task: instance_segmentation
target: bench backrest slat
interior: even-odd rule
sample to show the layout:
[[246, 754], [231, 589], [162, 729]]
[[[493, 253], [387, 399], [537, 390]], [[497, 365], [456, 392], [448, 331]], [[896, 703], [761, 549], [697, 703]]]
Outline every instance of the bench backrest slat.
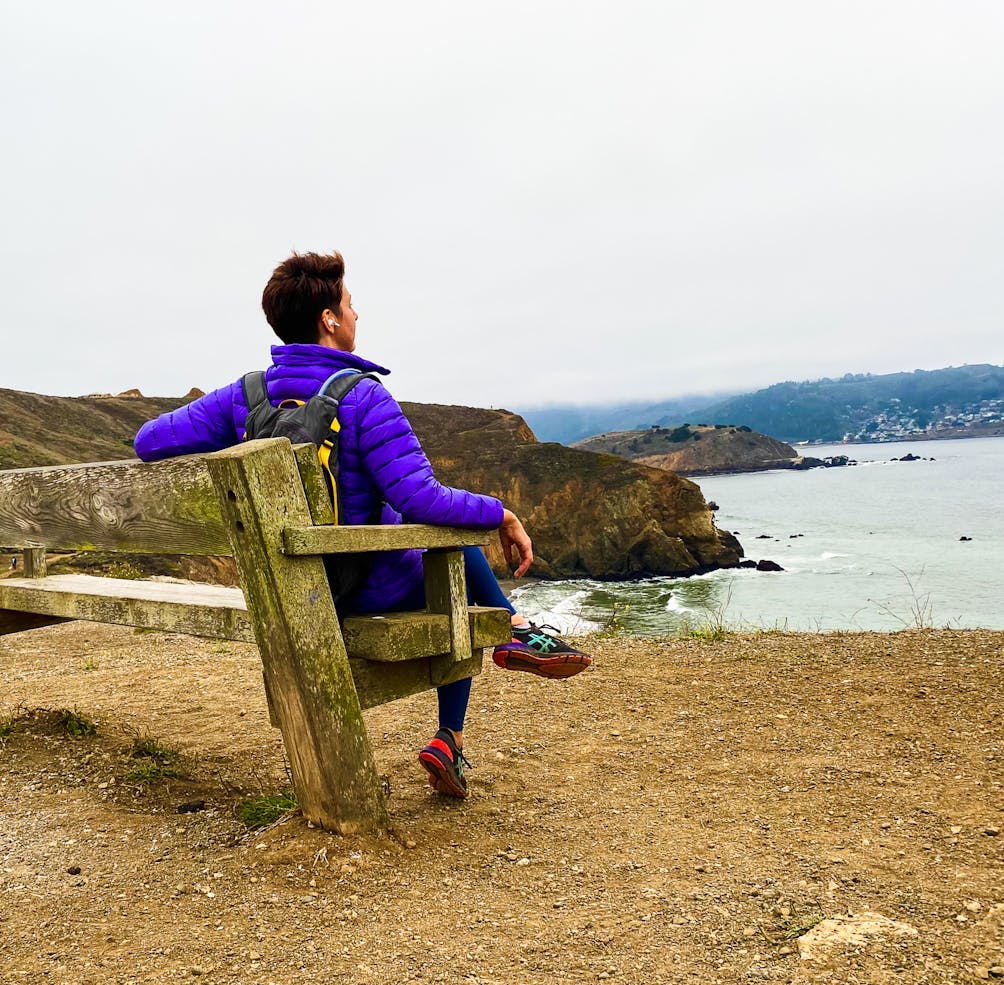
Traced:
[[132, 461], [0, 471], [0, 547], [16, 547], [32, 542], [40, 542], [50, 551], [109, 550], [148, 554], [231, 555], [231, 545], [222, 523], [217, 496], [203, 456], [188, 456], [150, 464]]

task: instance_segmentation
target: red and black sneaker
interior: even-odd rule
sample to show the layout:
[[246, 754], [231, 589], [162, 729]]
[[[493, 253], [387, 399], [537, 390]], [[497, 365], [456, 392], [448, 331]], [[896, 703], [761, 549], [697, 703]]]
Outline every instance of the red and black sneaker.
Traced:
[[554, 630], [549, 626], [538, 626], [532, 623], [525, 629], [512, 629], [512, 642], [495, 647], [493, 654], [494, 663], [505, 669], [529, 672], [547, 678], [565, 678], [573, 676], [593, 664], [590, 656], [571, 646], [544, 629]]
[[461, 799], [467, 798], [467, 783], [464, 773], [464, 766], [471, 766], [464, 756], [461, 748], [457, 745], [452, 733], [447, 729], [439, 729], [433, 739], [419, 754], [419, 761], [429, 773], [429, 784], [438, 792]]

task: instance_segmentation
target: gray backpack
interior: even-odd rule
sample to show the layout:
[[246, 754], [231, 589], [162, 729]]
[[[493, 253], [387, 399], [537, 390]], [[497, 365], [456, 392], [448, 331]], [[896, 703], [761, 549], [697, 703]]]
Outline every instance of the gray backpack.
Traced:
[[[312, 443], [317, 447], [334, 510], [335, 523], [339, 523], [338, 450], [340, 426], [338, 412], [340, 402], [349, 391], [364, 378], [379, 379], [375, 375], [352, 369], [343, 369], [329, 377], [314, 396], [305, 401], [285, 400], [277, 408], [271, 404], [265, 383], [265, 375], [262, 371], [248, 373], [242, 379], [242, 387], [248, 413], [245, 423], [245, 440], [273, 437], [287, 437], [293, 444]], [[362, 587], [370, 567], [368, 556], [360, 554], [324, 555], [324, 561], [333, 595], [336, 604]], [[382, 506], [380, 502], [371, 521], [377, 523]]]

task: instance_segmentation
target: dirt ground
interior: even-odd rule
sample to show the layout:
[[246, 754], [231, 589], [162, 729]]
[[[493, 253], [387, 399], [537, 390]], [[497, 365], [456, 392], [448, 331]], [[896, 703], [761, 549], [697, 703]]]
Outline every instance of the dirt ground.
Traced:
[[[337, 837], [309, 827], [298, 815], [251, 833], [235, 818], [238, 801], [288, 786], [280, 738], [268, 722], [255, 648], [74, 622], [0, 640], [0, 983], [132, 983], [467, 982], [740, 982], [929, 983], [978, 981], [1004, 975], [1004, 719], [1004, 634], [985, 632], [734, 636], [724, 641], [589, 639], [596, 668], [566, 682], [550, 682], [488, 666], [476, 683], [466, 736], [472, 796], [460, 804], [429, 792], [415, 756], [434, 728], [434, 695], [421, 695], [366, 713], [380, 769], [387, 777], [393, 832], [379, 837]], [[140, 737], [181, 753], [174, 778], [143, 783], [130, 752]], [[68, 708], [98, 724], [95, 736], [71, 737], [55, 712]]]

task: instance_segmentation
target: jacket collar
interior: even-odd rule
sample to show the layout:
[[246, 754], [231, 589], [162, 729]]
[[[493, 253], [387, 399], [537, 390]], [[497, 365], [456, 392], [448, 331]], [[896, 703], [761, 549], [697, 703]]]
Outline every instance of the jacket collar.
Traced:
[[357, 369], [363, 372], [372, 372], [388, 376], [390, 370], [355, 354], [315, 344], [288, 344], [271, 346], [272, 362], [277, 366], [291, 367], [313, 365], [331, 366], [332, 372], [345, 368]]

